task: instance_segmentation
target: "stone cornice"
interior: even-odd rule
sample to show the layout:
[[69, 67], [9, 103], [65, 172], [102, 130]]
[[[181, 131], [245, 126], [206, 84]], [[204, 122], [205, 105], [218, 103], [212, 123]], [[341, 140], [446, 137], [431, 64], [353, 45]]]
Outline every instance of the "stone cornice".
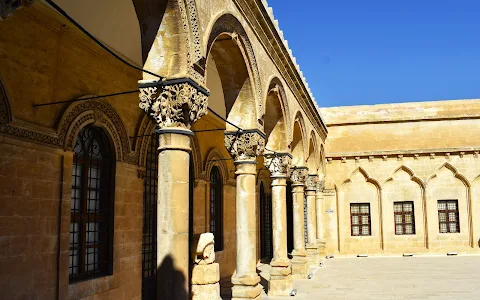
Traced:
[[301, 107], [304, 111], [315, 129], [316, 129], [323, 141], [325, 141], [328, 131], [324, 121], [318, 111], [309, 89], [304, 81], [301, 73], [289, 52], [289, 50], [274, 23], [262, 0], [233, 0], [242, 13], [259, 40], [263, 45], [266, 51], [294, 94]]
[[480, 119], [480, 115], [455, 115], [444, 117], [432, 117], [414, 118], [416, 119], [410, 118], [399, 119], [383, 120], [376, 120], [368, 121], [354, 122], [356, 121], [350, 122], [337, 122], [327, 123], [329, 127], [352, 126], [358, 125], [375, 124], [399, 123], [423, 122], [441, 121], [456, 120]]
[[356, 159], [354, 160], [365, 159], [372, 160], [375, 158], [380, 158], [384, 160], [390, 159], [394, 159], [401, 160], [406, 157], [412, 157], [417, 158], [420, 156], [428, 156], [431, 158], [439, 157], [440, 156], [444, 156], [448, 158], [452, 155], [458, 155], [462, 157], [468, 154], [472, 154], [476, 157], [478, 157], [480, 151], [480, 147], [463, 147], [459, 148], [446, 148], [430, 149], [408, 150], [399, 150], [377, 151], [354, 152], [332, 153], [326, 155], [327, 161], [330, 162], [334, 160], [338, 160], [345, 161], [348, 159]]

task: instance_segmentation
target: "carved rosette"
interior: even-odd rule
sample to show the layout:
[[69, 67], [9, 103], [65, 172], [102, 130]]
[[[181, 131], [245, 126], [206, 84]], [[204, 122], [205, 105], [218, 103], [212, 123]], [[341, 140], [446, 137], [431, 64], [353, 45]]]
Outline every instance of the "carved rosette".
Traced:
[[163, 81], [159, 81], [139, 84], [140, 94], [140, 100], [139, 107], [152, 117], [156, 122], [160, 128], [171, 127], [180, 127], [189, 129], [191, 125], [203, 116], [207, 114], [207, 103], [208, 91], [202, 88], [190, 79], [185, 78]]
[[19, 9], [24, 6], [30, 6], [33, 4], [34, 0], [1, 0], [0, 3], [0, 21], [4, 20], [11, 16], [18, 9]]
[[305, 184], [306, 186], [306, 190], [315, 191], [316, 191], [317, 187], [318, 180], [318, 176], [316, 175], [308, 175], [308, 178], [307, 176]]
[[292, 155], [288, 153], [270, 153], [264, 155], [264, 164], [269, 170], [272, 176], [273, 177], [288, 176], [290, 170], [290, 166], [292, 161]]
[[256, 157], [262, 154], [264, 150], [265, 146], [265, 140], [266, 138], [264, 133], [257, 129], [247, 130], [231, 131], [225, 132], [224, 140], [225, 146], [235, 161], [256, 160]]
[[293, 183], [296, 184], [303, 184], [307, 178], [308, 174], [308, 168], [306, 167], [292, 167], [290, 171], [290, 177]]

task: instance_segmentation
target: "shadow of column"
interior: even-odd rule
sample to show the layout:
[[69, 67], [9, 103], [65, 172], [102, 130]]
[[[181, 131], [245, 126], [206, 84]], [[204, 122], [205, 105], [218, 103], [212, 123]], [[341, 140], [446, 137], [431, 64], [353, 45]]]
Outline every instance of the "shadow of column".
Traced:
[[157, 300], [185, 300], [189, 299], [189, 292], [185, 288], [185, 283], [186, 279], [183, 273], [179, 270], [175, 269], [173, 261], [171, 257], [167, 256], [157, 270]]

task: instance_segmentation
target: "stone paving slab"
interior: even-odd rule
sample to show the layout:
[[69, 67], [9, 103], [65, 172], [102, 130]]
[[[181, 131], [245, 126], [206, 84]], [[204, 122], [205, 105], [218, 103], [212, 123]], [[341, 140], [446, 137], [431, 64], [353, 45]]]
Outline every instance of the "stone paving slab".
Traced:
[[[457, 256], [453, 257], [441, 256], [416, 256], [412, 257], [379, 257], [357, 258], [335, 258], [324, 261], [324, 267], [318, 269], [311, 280], [294, 280], [294, 286], [298, 291], [297, 295], [289, 299], [350, 300], [376, 299], [383, 300], [447, 300], [459, 300], [480, 299], [480, 256]], [[263, 299], [286, 299], [286, 297], [263, 297]]]

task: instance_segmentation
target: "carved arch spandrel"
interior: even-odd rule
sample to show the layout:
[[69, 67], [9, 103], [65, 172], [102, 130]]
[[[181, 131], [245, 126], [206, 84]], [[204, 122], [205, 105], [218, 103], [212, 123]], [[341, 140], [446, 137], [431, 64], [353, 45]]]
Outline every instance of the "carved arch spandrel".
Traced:
[[[195, 0], [168, 0], [163, 17], [155, 39], [145, 61], [145, 69], [164, 77], [183, 77], [186, 73], [199, 82], [204, 83], [205, 79], [204, 77], [205, 57], [203, 50], [199, 23]], [[149, 74], [143, 73], [143, 80], [158, 80], [159, 78]], [[135, 9], [141, 9], [138, 4]]]
[[467, 189], [471, 189], [471, 185], [467, 178], [464, 175], [460, 174], [457, 168], [448, 162], [444, 162], [441, 166], [437, 168], [435, 172], [426, 180], [426, 187], [434, 178], [438, 177], [438, 173], [444, 168], [448, 169], [449, 171], [453, 173], [454, 177], [458, 179], [464, 184]]
[[258, 127], [263, 130], [263, 127], [261, 121], [263, 119], [264, 111], [262, 99], [262, 87], [260, 78], [260, 74], [253, 47], [244, 28], [239, 20], [232, 14], [228, 13], [224, 14], [217, 15], [211, 22], [209, 26], [210, 30], [206, 30], [207, 34], [204, 40], [206, 40], [206, 52], [207, 57], [210, 52], [215, 41], [220, 35], [225, 34], [229, 35], [237, 44], [244, 57], [250, 79], [254, 88], [254, 93], [256, 112]]

